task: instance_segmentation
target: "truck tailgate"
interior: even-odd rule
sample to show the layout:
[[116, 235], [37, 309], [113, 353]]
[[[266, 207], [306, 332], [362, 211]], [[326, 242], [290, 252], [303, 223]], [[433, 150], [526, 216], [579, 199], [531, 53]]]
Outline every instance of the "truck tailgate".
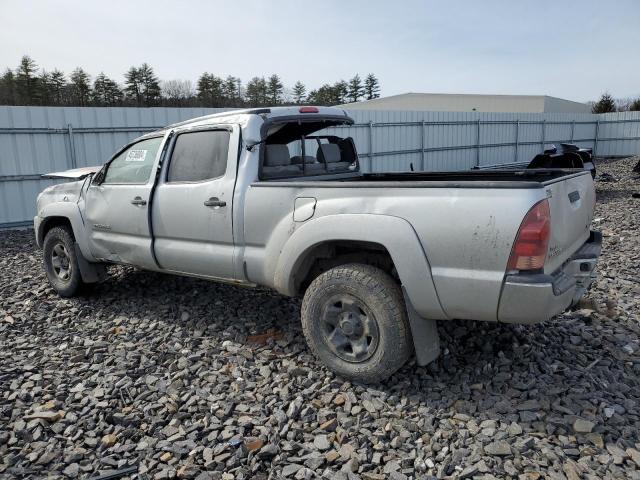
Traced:
[[545, 183], [545, 187], [550, 209], [551, 221], [551, 235], [549, 243], [549, 249], [544, 270], [548, 275], [561, 267], [563, 263], [585, 243], [589, 237], [595, 202], [595, 190], [593, 180], [589, 172], [585, 171]]

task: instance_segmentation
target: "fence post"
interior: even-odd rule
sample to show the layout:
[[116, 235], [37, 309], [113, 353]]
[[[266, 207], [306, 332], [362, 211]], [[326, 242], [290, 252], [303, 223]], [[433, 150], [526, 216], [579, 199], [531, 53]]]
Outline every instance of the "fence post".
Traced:
[[369, 153], [368, 157], [369, 161], [368, 170], [366, 171], [370, 172], [372, 171], [373, 151], [373, 123], [370, 119], [369, 124]]
[[514, 162], [518, 163], [518, 154], [519, 134], [519, 129], [520, 123], [519, 119], [517, 120], [516, 121], [515, 142], [515, 157]]
[[599, 136], [599, 125], [600, 123], [599, 118], [596, 122], [595, 137], [594, 142], [593, 157], [596, 158], [597, 156], [598, 134]]
[[542, 128], [541, 137], [541, 145], [542, 143], [541, 153], [544, 152], [545, 148], [545, 131], [546, 119], [543, 119], [541, 124]]
[[480, 129], [480, 125], [481, 123], [480, 118], [478, 118], [476, 128], [477, 143], [476, 154], [476, 166], [480, 166], [480, 133], [481, 133]]
[[424, 118], [421, 123], [421, 171], [425, 171], [425, 123]]
[[70, 152], [71, 168], [73, 169], [77, 168], [77, 161], [75, 147], [75, 143], [73, 133], [73, 128], [71, 123], [67, 124], [68, 137], [69, 135]]
[[570, 143], [573, 143], [574, 138], [575, 124], [575, 119], [574, 119], [571, 124], [571, 132]]

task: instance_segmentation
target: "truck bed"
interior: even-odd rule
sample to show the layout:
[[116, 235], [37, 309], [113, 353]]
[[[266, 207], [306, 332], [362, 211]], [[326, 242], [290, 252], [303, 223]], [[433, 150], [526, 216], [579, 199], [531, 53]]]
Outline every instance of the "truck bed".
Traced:
[[[523, 171], [490, 171], [379, 173], [352, 174], [341, 178], [329, 176], [283, 181], [261, 181], [252, 183], [247, 193], [244, 210], [244, 243], [248, 246], [245, 254], [248, 275], [259, 283], [266, 283], [271, 269], [262, 267], [283, 252], [284, 239], [322, 218], [353, 218], [364, 215], [403, 219], [414, 231], [428, 260], [433, 281], [443, 307], [449, 318], [497, 321], [497, 305], [513, 243], [523, 218], [533, 206], [544, 199], [548, 201], [551, 213], [551, 233], [548, 257], [542, 273], [550, 275], [557, 271], [589, 238], [595, 193], [590, 173], [585, 170], [536, 170]], [[306, 209], [308, 220], [297, 222], [291, 213], [304, 205], [313, 205]], [[375, 227], [367, 227], [369, 239], [378, 234]], [[351, 227], [356, 230], [361, 229], [355, 221]]]

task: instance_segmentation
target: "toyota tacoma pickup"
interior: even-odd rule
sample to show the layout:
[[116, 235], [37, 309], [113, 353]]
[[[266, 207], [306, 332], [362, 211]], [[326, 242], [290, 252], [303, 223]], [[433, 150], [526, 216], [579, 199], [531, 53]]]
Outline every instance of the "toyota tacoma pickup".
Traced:
[[414, 352], [418, 364], [425, 365], [440, 354], [436, 322], [457, 319], [526, 324], [543, 321], [575, 305], [591, 284], [601, 244], [601, 234], [590, 230], [595, 200], [594, 182], [588, 170], [572, 168], [511, 169], [446, 172], [362, 173], [353, 138], [327, 134], [325, 128], [352, 125], [352, 119], [340, 108], [300, 106], [231, 111], [182, 122], [143, 136], [120, 149], [103, 167], [78, 169], [47, 176], [74, 180], [49, 187], [39, 195], [34, 223], [37, 243], [43, 250], [44, 269], [51, 285], [61, 296], [73, 296], [85, 286], [104, 279], [107, 264], [123, 264], [149, 270], [250, 286], [267, 286], [287, 296], [302, 296], [301, 322], [308, 345], [317, 357], [340, 376], [362, 382], [378, 382], [396, 372]]

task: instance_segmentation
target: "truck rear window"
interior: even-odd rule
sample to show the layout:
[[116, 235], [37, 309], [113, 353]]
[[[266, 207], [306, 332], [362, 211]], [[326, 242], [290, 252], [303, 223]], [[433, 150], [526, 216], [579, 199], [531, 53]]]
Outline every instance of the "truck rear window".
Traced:
[[263, 146], [261, 178], [282, 178], [353, 172], [358, 170], [357, 155], [351, 138], [342, 138], [334, 136], [319, 136], [303, 136], [287, 143], [272, 143], [267, 141]]

